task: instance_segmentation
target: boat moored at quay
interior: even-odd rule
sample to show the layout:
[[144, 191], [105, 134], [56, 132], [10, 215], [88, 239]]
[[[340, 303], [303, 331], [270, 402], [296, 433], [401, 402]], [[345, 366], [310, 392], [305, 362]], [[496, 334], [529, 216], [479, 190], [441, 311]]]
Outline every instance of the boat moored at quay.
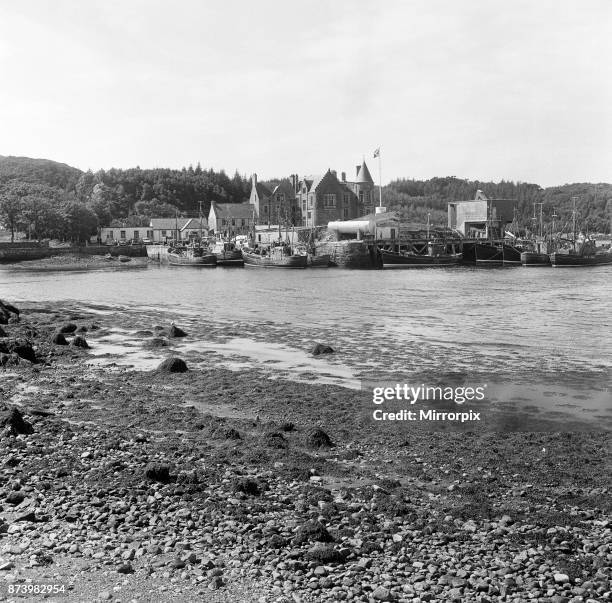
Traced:
[[217, 259], [215, 255], [211, 253], [206, 247], [192, 246], [177, 246], [168, 249], [167, 255], [168, 263], [173, 266], [214, 267], [217, 263]]
[[256, 249], [243, 249], [242, 252], [245, 267], [274, 268], [306, 268], [308, 258], [306, 254], [294, 253], [290, 245], [286, 244], [278, 244], [268, 247], [259, 247]]
[[228, 241], [220, 240], [215, 242], [211, 249], [211, 253], [215, 255], [216, 259], [216, 264], [219, 266], [244, 266], [244, 260], [242, 250], [232, 241]]

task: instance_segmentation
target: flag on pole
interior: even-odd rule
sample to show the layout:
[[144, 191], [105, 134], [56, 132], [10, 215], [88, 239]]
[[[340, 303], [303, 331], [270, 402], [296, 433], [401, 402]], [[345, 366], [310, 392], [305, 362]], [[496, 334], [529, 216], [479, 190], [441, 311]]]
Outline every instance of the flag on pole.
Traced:
[[375, 150], [373, 156], [375, 158], [379, 157], [380, 153], [380, 147], [376, 149]]

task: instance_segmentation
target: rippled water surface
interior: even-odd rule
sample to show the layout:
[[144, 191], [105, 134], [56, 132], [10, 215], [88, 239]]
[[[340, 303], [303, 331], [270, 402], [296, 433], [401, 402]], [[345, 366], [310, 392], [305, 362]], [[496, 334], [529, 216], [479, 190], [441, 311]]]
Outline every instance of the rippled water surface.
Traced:
[[[605, 421], [610, 419], [609, 381], [612, 364], [612, 268], [607, 266], [586, 269], [540, 268], [480, 269], [463, 268], [379, 271], [317, 270], [199, 269], [150, 265], [146, 269], [85, 272], [23, 272], [0, 269], [0, 297], [20, 302], [58, 301], [75, 303], [92, 311], [129, 313], [134, 331], [173, 320], [190, 331], [190, 341], [179, 344], [187, 354], [210, 353], [235, 367], [260, 365], [272, 375], [311, 379], [357, 387], [364, 378], [416, 380], [458, 378], [513, 387], [514, 395], [530, 403], [546, 404], [559, 399]], [[338, 351], [331, 357], [315, 359], [306, 353], [314, 341], [326, 342]]]

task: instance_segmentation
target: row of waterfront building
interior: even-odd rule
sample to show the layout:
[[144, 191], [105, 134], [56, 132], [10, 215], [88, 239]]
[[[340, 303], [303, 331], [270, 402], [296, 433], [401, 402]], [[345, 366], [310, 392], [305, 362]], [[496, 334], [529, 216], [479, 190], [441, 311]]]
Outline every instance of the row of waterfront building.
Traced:
[[211, 203], [208, 216], [200, 218], [153, 218], [147, 226], [134, 227], [120, 225], [102, 228], [100, 234], [102, 242], [141, 241], [162, 242], [176, 239], [187, 240], [202, 232], [207, 234], [211, 232], [220, 236], [231, 236], [250, 233], [256, 225], [293, 225], [299, 227], [309, 227], [326, 226], [330, 221], [349, 220], [372, 213], [376, 204], [375, 184], [364, 159], [361, 164], [356, 166], [354, 180], [348, 180], [344, 171], [339, 178], [336, 171], [329, 169], [325, 174], [301, 177], [295, 174], [270, 187], [258, 181], [257, 175], [253, 173], [250, 197], [246, 203]]

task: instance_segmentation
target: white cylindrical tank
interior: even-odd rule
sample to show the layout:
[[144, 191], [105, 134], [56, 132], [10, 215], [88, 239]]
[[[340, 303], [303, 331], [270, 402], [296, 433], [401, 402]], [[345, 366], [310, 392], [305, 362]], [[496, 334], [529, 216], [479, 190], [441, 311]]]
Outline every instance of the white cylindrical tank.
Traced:
[[375, 234], [376, 225], [374, 221], [368, 220], [353, 220], [349, 221], [334, 221], [328, 223], [328, 230], [334, 230], [341, 234]]

